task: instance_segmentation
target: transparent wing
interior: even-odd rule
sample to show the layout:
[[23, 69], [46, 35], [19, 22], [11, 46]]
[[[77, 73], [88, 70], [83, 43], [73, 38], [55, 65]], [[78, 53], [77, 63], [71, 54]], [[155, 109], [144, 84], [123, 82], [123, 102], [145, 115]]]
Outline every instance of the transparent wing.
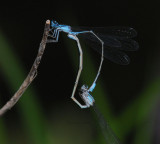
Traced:
[[119, 140], [112, 130], [108, 124], [105, 120], [103, 116], [95, 105], [94, 104], [93, 108], [96, 114], [97, 114], [98, 120], [99, 123], [102, 130], [102, 132], [105, 138], [106, 142], [106, 144], [120, 144]]
[[[123, 52], [119, 50], [118, 51], [119, 47], [110, 47], [104, 43], [104, 57], [115, 63], [123, 65], [128, 65], [130, 62], [130, 58]], [[95, 37], [94, 39], [96, 40], [92, 40], [87, 38], [85, 39], [84, 39], [87, 44], [88, 45], [96, 51], [101, 54], [102, 50], [101, 48], [101, 44]]]
[[[106, 34], [99, 33], [95, 33], [97, 34], [99, 38], [103, 40], [105, 46], [111, 47], [116, 50], [120, 49], [118, 50], [129, 51], [134, 51], [138, 50], [139, 46], [137, 42], [135, 40], [127, 38], [121, 37], [115, 38], [117, 37], [110, 36]], [[92, 41], [93, 43], [93, 41], [97, 43], [101, 43], [99, 41], [93, 34], [89, 33], [82, 33], [80, 34], [79, 35], [79, 36], [86, 39], [86, 40], [90, 40], [90, 42]]]
[[[138, 50], [139, 46], [137, 42], [131, 38], [135, 37], [137, 34], [137, 33], [133, 28], [127, 27], [120, 27], [114, 26], [112, 27], [72, 27], [72, 31], [79, 32], [84, 31], [88, 31], [92, 30], [104, 43], [104, 57], [118, 64], [125, 65], [129, 64], [130, 60], [128, 56], [123, 52], [121, 51], [134, 51]], [[101, 55], [101, 44], [100, 42], [93, 34], [89, 33], [81, 33], [77, 36], [80, 38], [84, 38], [84, 39], [87, 43], [89, 45], [95, 50], [99, 52]]]
[[[121, 42], [117, 39], [111, 36], [102, 34], [98, 34], [96, 33], [100, 39], [102, 39], [105, 45], [112, 47], [116, 47], [117, 48], [121, 47]], [[87, 40], [93, 41], [97, 43], [101, 43], [100, 42], [93, 34], [89, 33], [81, 33], [77, 36], [81, 36], [79, 37], [84, 38]]]
[[130, 27], [120, 26], [112, 26], [110, 27], [72, 27], [73, 32], [74, 31], [78, 31], [76, 30], [81, 31], [88, 30], [92, 30], [97, 33], [101, 33], [116, 37], [125, 38], [133, 38], [137, 36], [137, 34], [136, 30]]

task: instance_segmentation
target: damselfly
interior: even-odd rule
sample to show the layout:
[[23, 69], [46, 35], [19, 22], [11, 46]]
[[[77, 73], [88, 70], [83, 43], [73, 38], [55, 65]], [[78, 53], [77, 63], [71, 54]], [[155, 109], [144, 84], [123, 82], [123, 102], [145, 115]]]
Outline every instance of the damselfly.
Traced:
[[77, 76], [73, 90], [71, 97], [81, 108], [86, 108], [92, 105], [85, 102], [85, 105], [82, 105], [79, 101], [75, 99], [74, 95], [77, 87], [80, 76], [83, 66], [83, 53], [79, 40], [80, 39], [76, 36], [83, 37], [92, 48], [97, 51], [101, 54], [101, 60], [99, 68], [95, 79], [93, 83], [89, 89], [89, 91], [91, 91], [95, 88], [96, 84], [96, 82], [100, 73], [103, 61], [103, 56], [108, 59], [118, 64], [125, 65], [129, 64], [130, 60], [129, 57], [122, 51], [135, 51], [137, 50], [139, 46], [137, 42], [131, 38], [134, 38], [137, 34], [137, 33], [133, 28], [127, 27], [106, 27], [108, 28], [100, 27], [90, 27], [92, 28], [84, 27], [73, 27], [66, 25], [59, 24], [55, 21], [51, 21], [51, 26], [50, 35], [51, 39], [48, 39], [48, 42], [58, 42], [59, 34], [59, 32], [64, 32], [68, 34], [68, 37], [76, 41], [79, 50], [80, 56], [80, 61], [79, 68]]
[[[58, 42], [59, 34], [60, 31], [67, 33], [69, 38], [76, 40], [80, 55], [80, 61], [79, 68], [77, 76], [73, 90], [71, 98], [82, 108], [89, 108], [87, 107], [93, 106], [94, 110], [96, 113], [98, 117], [101, 128], [106, 140], [107, 144], [119, 144], [119, 140], [118, 139], [112, 131], [108, 124], [109, 123], [106, 123], [102, 115], [101, 114], [98, 110], [94, 103], [95, 101], [93, 97], [91, 96], [90, 92], [92, 92], [96, 86], [96, 82], [100, 73], [103, 61], [103, 56], [108, 59], [118, 64], [125, 65], [129, 64], [130, 60], [128, 56], [123, 52], [121, 51], [134, 51], [138, 49], [138, 43], [131, 39], [137, 35], [136, 31], [132, 28], [128, 27], [118, 27], [100, 28], [74, 27], [70, 27], [72, 26], [58, 24], [56, 21], [52, 21], [51, 26], [51, 31], [50, 29], [51, 34], [49, 36], [53, 39], [49, 39], [48, 42]], [[83, 66], [83, 52], [80, 45], [79, 38], [76, 36], [81, 36], [87, 40], [88, 44], [101, 54], [101, 60], [99, 68], [95, 79], [89, 89], [88, 86], [84, 85], [82, 86], [80, 91], [81, 91], [80, 95], [85, 104], [83, 106], [80, 102], [76, 100], [74, 96]], [[101, 44], [101, 49], [97, 47]]]

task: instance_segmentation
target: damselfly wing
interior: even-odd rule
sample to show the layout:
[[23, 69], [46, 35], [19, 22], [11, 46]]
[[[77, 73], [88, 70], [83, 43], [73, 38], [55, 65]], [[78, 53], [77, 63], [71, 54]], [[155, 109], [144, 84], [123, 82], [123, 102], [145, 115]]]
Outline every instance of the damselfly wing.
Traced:
[[[139, 46], [137, 42], [131, 38], [133, 38], [136, 37], [137, 33], [134, 29], [129, 27], [124, 27], [115, 26], [111, 27], [71, 27], [72, 31], [76, 31], [74, 32], [81, 31], [93, 31], [104, 43], [104, 57], [108, 59], [113, 62], [117, 63], [118, 64], [125, 65], [129, 64], [130, 60], [130, 59], [126, 53], [123, 51], [134, 51], [138, 50]], [[88, 45], [101, 54], [101, 44], [97, 38], [93, 35], [90, 33], [81, 33], [77, 36], [84, 38]]]

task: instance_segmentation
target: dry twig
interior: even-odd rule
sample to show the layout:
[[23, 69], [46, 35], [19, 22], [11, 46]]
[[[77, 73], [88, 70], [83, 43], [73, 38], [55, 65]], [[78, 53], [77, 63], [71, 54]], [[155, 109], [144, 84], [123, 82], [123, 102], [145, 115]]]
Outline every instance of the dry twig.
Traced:
[[44, 31], [41, 43], [40, 44], [37, 56], [28, 75], [20, 87], [10, 100], [0, 109], [0, 116], [1, 116], [15, 105], [20, 98], [27, 88], [31, 83], [37, 75], [37, 69], [39, 65], [45, 49], [48, 35], [49, 34], [50, 26], [50, 20], [47, 20], [46, 22]]

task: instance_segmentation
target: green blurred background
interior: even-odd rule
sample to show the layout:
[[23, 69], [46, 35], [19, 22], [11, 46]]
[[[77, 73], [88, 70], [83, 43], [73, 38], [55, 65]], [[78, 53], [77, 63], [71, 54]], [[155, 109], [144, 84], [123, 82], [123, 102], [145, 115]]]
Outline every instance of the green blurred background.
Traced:
[[[121, 26], [129, 26], [135, 28], [138, 32], [138, 36], [136, 39], [140, 45], [139, 51], [127, 53], [131, 58], [131, 63], [127, 66], [123, 66], [115, 64], [105, 59], [102, 71], [93, 95], [96, 99], [96, 103], [113, 130], [123, 144], [160, 144], [160, 138], [160, 76], [160, 2], [157, 0], [150, 1], [142, 0], [141, 1], [135, 0], [90, 1], [56, 1], [35, 1], [7, 2], [1, 3], [0, 16], [0, 105], [3, 106], [11, 97], [19, 87], [27, 75], [36, 56], [43, 32], [46, 19], [54, 19], [60, 23], [64, 24], [82, 26], [101, 26], [105, 27], [114, 25]], [[48, 43], [38, 71], [38, 76], [29, 87], [17, 104], [0, 119], [0, 144], [105, 144], [104, 138], [93, 113], [92, 109], [80, 109], [70, 98], [78, 68], [78, 52], [76, 44], [73, 40], [67, 38], [66, 34], [60, 34], [59, 43], [53, 44]], [[93, 50], [82, 44], [84, 51], [84, 67], [78, 88], [84, 83], [90, 85], [95, 77], [97, 72], [100, 60], [100, 55], [93, 51]]]

